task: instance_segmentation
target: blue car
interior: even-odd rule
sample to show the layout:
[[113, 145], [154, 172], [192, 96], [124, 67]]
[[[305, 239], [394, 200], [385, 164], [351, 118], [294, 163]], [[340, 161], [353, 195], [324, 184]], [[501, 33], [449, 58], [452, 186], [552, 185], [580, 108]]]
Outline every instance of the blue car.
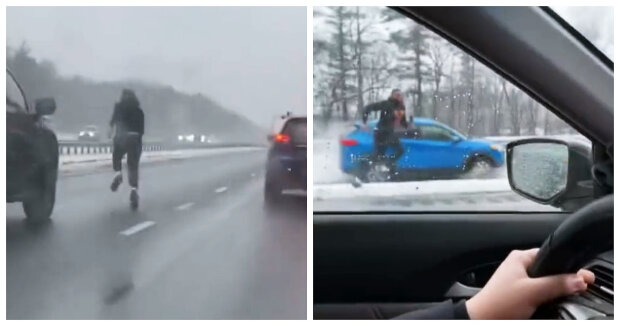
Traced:
[[[401, 135], [400, 141], [405, 152], [397, 162], [395, 174], [391, 173], [385, 164], [371, 162], [371, 155], [374, 150], [373, 130], [378, 121], [369, 122], [367, 131], [357, 124], [355, 129], [340, 140], [341, 156], [341, 168], [344, 172], [358, 177], [365, 182], [378, 182], [406, 178], [437, 178], [454, 177], [468, 172], [474, 177], [483, 177], [489, 174], [493, 168], [501, 167], [504, 163], [505, 157], [503, 146], [486, 140], [469, 139], [457, 131], [440, 122], [426, 118], [414, 118], [414, 128]], [[394, 148], [389, 148], [385, 155], [393, 155]]]

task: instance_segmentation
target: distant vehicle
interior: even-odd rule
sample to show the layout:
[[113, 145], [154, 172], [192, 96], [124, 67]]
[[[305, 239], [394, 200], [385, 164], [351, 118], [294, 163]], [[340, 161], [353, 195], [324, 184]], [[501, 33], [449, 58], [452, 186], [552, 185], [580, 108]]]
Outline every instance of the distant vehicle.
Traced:
[[93, 125], [89, 125], [79, 132], [78, 139], [80, 141], [91, 141], [95, 142], [101, 140], [101, 135], [97, 126]]
[[49, 219], [54, 207], [59, 158], [57, 138], [54, 132], [42, 123], [42, 116], [54, 114], [56, 107], [54, 98], [38, 99], [33, 110], [28, 104], [27, 97], [11, 73], [7, 68], [6, 75], [6, 122], [7, 130], [6, 134], [7, 194], [7, 202], [22, 202], [27, 219], [33, 222], [41, 222]]
[[264, 200], [267, 205], [278, 205], [283, 199], [283, 195], [293, 195], [306, 196], [307, 174], [307, 118], [304, 116], [296, 116], [289, 114], [285, 114], [277, 124], [282, 126], [276, 129], [274, 134], [267, 136], [270, 143], [270, 147], [268, 153], [266, 173], [264, 189]]
[[182, 143], [213, 143], [217, 142], [217, 139], [212, 135], [206, 136], [208, 135], [200, 134], [179, 134], [177, 137], [177, 142]]
[[[453, 176], [469, 172], [473, 177], [484, 177], [494, 168], [504, 165], [504, 147], [491, 141], [470, 139], [446, 125], [432, 119], [424, 118], [414, 118], [414, 132], [403, 135], [400, 140], [405, 152], [395, 166], [401, 178], [409, 176], [422, 177]], [[341, 168], [343, 172], [357, 176], [364, 182], [379, 182], [388, 181], [389, 173], [385, 165], [370, 163], [370, 157], [374, 150], [374, 143], [373, 130], [376, 125], [377, 121], [369, 122], [369, 130], [361, 130], [360, 125], [356, 125], [356, 129], [340, 140]], [[390, 148], [385, 155], [391, 154], [394, 150]]]

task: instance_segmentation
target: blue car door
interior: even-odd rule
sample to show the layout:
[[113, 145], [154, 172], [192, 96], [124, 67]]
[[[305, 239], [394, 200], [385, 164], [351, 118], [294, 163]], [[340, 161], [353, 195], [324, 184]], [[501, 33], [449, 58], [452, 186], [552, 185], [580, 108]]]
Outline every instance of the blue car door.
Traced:
[[417, 139], [405, 137], [401, 137], [400, 140], [401, 144], [403, 147], [404, 153], [401, 157], [397, 163], [397, 167], [403, 169], [415, 169], [416, 167], [415, 157], [416, 147], [419, 140]]
[[462, 145], [462, 141], [456, 140], [450, 131], [440, 126], [432, 125], [419, 125], [421, 133], [420, 139], [409, 139], [409, 145], [411, 154], [407, 162], [412, 165], [406, 168], [417, 169], [457, 169], [461, 167], [466, 150]]

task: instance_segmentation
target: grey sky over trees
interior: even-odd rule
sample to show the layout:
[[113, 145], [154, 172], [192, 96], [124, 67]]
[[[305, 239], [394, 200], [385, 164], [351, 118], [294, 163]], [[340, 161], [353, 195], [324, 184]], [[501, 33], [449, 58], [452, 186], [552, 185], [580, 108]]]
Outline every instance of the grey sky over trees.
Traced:
[[35, 59], [52, 61], [60, 75], [71, 77], [76, 75], [97, 81], [140, 80], [174, 87], [179, 91], [191, 94], [201, 93], [215, 100], [224, 107], [244, 115], [261, 127], [268, 128], [275, 116], [288, 110], [300, 113], [306, 113], [306, 7], [8, 7], [7, 12], [7, 46], [17, 49], [25, 41]]

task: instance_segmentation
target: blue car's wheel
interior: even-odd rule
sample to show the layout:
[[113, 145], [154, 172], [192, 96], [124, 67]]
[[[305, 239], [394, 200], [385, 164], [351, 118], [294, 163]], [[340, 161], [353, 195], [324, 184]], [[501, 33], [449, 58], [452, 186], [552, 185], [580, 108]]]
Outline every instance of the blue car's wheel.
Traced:
[[491, 159], [485, 156], [477, 156], [468, 162], [466, 166], [465, 173], [467, 177], [476, 178], [476, 179], [490, 177], [493, 170], [493, 163]]
[[368, 167], [364, 172], [365, 174], [364, 179], [368, 182], [373, 183], [390, 181], [391, 177], [391, 172], [388, 166], [382, 163], [373, 164]]

